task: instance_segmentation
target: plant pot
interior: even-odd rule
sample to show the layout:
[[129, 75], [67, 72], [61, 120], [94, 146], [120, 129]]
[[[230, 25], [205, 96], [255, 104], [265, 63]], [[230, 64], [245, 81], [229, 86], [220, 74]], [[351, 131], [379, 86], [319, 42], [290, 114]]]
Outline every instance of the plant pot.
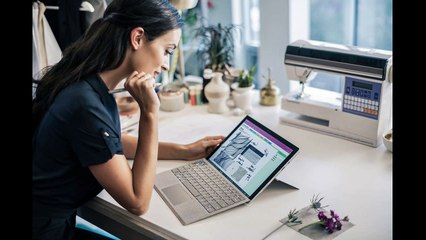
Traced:
[[177, 92], [161, 92], [159, 93], [160, 103], [160, 109], [164, 111], [171, 112], [182, 110], [185, 106], [184, 97], [184, 93], [180, 91], [175, 91]]
[[238, 87], [238, 83], [233, 83], [230, 87], [234, 90], [232, 93], [232, 97], [234, 101], [235, 107], [239, 108], [245, 111], [250, 111], [252, 108], [252, 97], [254, 85], [252, 85], [249, 87]]

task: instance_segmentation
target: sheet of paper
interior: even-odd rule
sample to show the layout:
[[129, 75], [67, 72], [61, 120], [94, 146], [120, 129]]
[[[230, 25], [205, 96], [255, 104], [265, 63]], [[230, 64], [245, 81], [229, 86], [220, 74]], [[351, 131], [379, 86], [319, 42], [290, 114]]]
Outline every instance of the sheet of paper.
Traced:
[[[336, 237], [349, 229], [355, 225], [351, 222], [347, 221], [341, 221], [342, 225], [341, 230], [336, 230], [332, 233], [328, 233], [328, 231], [324, 229], [324, 227], [318, 224], [312, 225], [303, 229], [302, 228], [306, 226], [319, 221], [317, 216], [318, 212], [308, 206], [299, 210], [298, 219], [302, 221], [302, 224], [290, 225], [289, 227], [301, 234], [302, 234], [314, 240], [330, 240], [336, 238]], [[289, 217], [286, 217], [282, 219], [279, 222], [286, 223]], [[332, 216], [328, 210], [323, 210], [328, 217]], [[345, 216], [340, 216], [341, 220]]]

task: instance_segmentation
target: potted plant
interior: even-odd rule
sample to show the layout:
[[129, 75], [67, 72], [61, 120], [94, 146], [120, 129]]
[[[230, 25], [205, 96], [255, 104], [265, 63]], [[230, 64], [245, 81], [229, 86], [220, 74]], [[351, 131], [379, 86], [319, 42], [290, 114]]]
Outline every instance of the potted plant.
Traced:
[[252, 65], [249, 70], [243, 70], [241, 71], [237, 80], [238, 86], [240, 88], [252, 87], [254, 81], [255, 71], [255, 65]]
[[255, 65], [252, 65], [249, 70], [244, 69], [240, 73], [238, 78], [236, 82], [231, 85], [231, 87], [234, 91], [232, 93], [232, 97], [234, 101], [236, 107], [241, 109], [245, 111], [245, 112], [249, 112], [251, 109], [252, 94], [252, 90], [254, 87]]
[[197, 54], [200, 59], [204, 65], [203, 68], [209, 68], [213, 70], [213, 72], [217, 71], [222, 72], [224, 71], [226, 65], [232, 66], [234, 55], [234, 39], [236, 33], [239, 28], [235, 25], [232, 24], [223, 26], [219, 22], [217, 25], [203, 26], [195, 29], [195, 37], [201, 41], [197, 50]]

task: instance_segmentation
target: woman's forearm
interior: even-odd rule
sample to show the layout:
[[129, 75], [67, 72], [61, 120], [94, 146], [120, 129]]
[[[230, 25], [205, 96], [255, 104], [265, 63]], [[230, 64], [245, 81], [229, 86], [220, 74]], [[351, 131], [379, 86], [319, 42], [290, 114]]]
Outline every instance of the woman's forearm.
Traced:
[[183, 156], [184, 150], [184, 145], [175, 143], [165, 142], [160, 142], [159, 144], [158, 159], [165, 160], [183, 160], [187, 159]]
[[139, 129], [139, 136], [144, 136], [138, 139], [134, 160], [132, 169], [133, 181], [133, 185], [134, 191], [136, 196], [142, 197], [145, 201], [142, 202], [143, 206], [142, 209], [148, 209], [149, 201], [151, 197], [152, 192], [155, 180], [156, 168], [156, 164], [158, 157], [158, 117], [156, 113], [143, 117], [141, 115], [141, 122], [143, 120], [143, 124], [140, 124]]
[[[158, 151], [158, 159], [165, 160], [184, 160], [185, 158], [182, 153], [184, 152], [184, 145], [179, 144], [175, 143], [165, 142], [159, 142]], [[127, 159], [134, 159], [135, 154], [138, 140], [137, 137], [131, 136], [132, 135], [123, 134], [122, 137], [123, 152]]]

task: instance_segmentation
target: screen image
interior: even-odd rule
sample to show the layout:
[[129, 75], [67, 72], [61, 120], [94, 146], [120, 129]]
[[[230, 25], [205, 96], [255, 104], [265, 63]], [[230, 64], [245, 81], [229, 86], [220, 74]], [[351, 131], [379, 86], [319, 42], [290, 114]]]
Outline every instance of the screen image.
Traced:
[[282, 166], [284, 162], [295, 149], [299, 150], [290, 144], [290, 147], [284, 144], [283, 141], [278, 139], [257, 125], [249, 119], [245, 119], [225, 140], [213, 154], [209, 157], [209, 161], [219, 170], [225, 174], [236, 185], [245, 192], [248, 197], [256, 192], [275, 171]]

